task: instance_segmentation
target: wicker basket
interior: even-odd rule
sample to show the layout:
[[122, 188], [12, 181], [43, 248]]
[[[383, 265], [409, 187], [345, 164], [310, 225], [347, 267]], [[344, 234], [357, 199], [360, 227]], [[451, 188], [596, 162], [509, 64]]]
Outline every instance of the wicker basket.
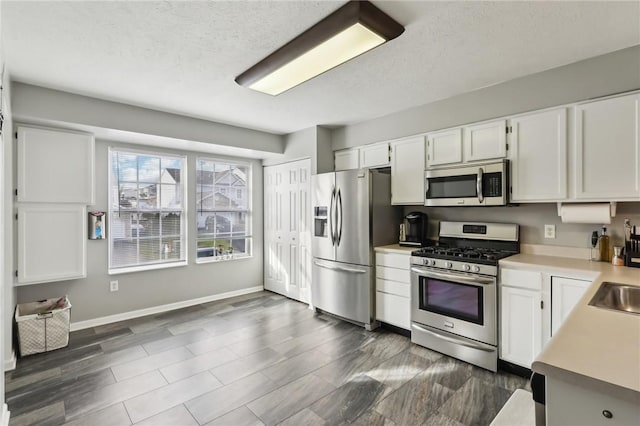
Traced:
[[65, 295], [61, 304], [56, 303], [62, 300], [58, 298], [22, 304], [18, 304], [15, 315], [18, 331], [20, 355], [23, 356], [55, 350], [67, 346], [69, 341], [70, 314], [71, 304]]

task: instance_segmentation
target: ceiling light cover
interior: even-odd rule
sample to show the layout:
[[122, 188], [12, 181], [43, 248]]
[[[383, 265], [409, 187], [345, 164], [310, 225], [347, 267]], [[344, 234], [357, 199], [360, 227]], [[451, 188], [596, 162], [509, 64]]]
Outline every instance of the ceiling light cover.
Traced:
[[402, 26], [368, 1], [351, 1], [238, 76], [235, 80], [240, 85], [272, 95], [277, 95], [380, 45], [400, 35], [405, 30]]

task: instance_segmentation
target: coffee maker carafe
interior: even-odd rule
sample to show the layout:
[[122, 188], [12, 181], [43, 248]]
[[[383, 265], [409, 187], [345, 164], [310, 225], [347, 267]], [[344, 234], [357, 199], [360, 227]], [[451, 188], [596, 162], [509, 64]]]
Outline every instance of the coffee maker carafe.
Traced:
[[419, 212], [411, 212], [405, 216], [403, 222], [400, 226], [400, 239], [399, 244], [402, 246], [410, 246], [421, 247], [427, 245], [428, 237], [427, 239], [428, 231], [428, 217], [425, 213]]

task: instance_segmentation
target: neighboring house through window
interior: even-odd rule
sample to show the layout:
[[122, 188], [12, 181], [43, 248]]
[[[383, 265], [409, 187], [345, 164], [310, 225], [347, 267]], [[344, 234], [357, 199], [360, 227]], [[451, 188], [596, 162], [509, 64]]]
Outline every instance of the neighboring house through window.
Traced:
[[110, 173], [109, 212], [108, 219], [110, 223], [108, 234], [110, 244], [109, 251], [109, 273], [122, 272], [186, 264], [186, 218], [185, 195], [186, 157], [122, 150], [110, 147]]
[[196, 162], [196, 188], [197, 244], [197, 256], [199, 261], [208, 260], [223, 260], [251, 256], [251, 207], [249, 201], [250, 197], [251, 165], [247, 163], [213, 159], [198, 158]]

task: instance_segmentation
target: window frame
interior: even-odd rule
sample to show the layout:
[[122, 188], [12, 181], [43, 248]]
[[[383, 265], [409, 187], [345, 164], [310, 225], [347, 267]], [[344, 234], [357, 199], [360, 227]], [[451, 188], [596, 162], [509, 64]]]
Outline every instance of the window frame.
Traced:
[[[188, 249], [189, 245], [188, 230], [189, 201], [188, 190], [188, 156], [184, 154], [179, 154], [114, 146], [108, 146], [108, 202], [107, 214], [109, 226], [107, 230], [108, 248], [108, 258], [107, 267], [108, 275], [115, 275], [135, 272], [187, 266], [189, 262]], [[119, 267], [112, 267], [113, 237], [112, 227], [113, 189], [118, 182], [114, 182], [113, 165], [113, 156], [115, 152], [139, 156], [147, 156], [180, 160], [181, 166], [180, 186], [182, 187], [182, 203], [180, 226], [181, 248], [182, 259], [141, 264]], [[131, 211], [131, 213], [155, 213], [162, 214], [162, 207], [158, 206], [156, 211]], [[137, 167], [136, 185], [140, 185], [139, 170]], [[160, 230], [159, 237], [162, 241], [162, 234]], [[162, 186], [161, 181], [157, 183]], [[121, 189], [118, 188], [118, 195]], [[163, 176], [160, 174], [159, 179]]]
[[[254, 258], [253, 243], [254, 238], [253, 231], [253, 164], [250, 160], [232, 159], [227, 159], [218, 157], [200, 156], [196, 156], [195, 163], [195, 175], [194, 179], [195, 185], [193, 202], [196, 218], [194, 225], [195, 233], [195, 258], [196, 264], [215, 263]], [[197, 208], [197, 193], [199, 165], [201, 161], [210, 162], [214, 164], [214, 172], [216, 164], [222, 164], [232, 166], [242, 166], [247, 168], [246, 189], [245, 199], [246, 203], [246, 210], [237, 210], [225, 209], [216, 210], [215, 208], [207, 212], [213, 214], [231, 211], [246, 212], [245, 231], [244, 239], [247, 245], [247, 250], [248, 254], [239, 255], [233, 254], [228, 258], [215, 256], [205, 257], [198, 257], [198, 244], [200, 240], [198, 226], [198, 215], [204, 211]], [[233, 190], [230, 186], [228, 193], [231, 194]], [[215, 195], [215, 183], [212, 187]]]

